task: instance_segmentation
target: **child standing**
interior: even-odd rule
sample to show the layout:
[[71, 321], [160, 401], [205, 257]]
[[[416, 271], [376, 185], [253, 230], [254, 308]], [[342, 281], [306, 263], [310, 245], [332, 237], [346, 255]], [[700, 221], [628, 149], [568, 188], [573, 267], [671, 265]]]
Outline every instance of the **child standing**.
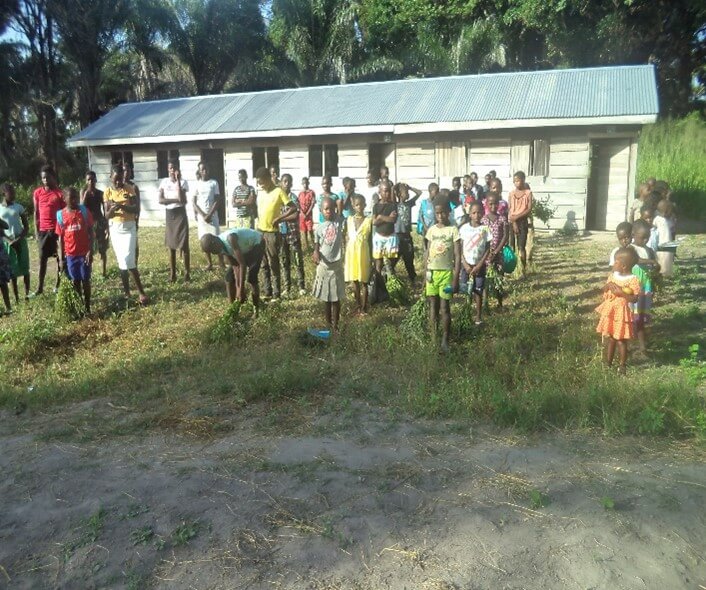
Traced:
[[376, 272], [382, 273], [384, 267], [387, 274], [393, 274], [392, 261], [398, 257], [399, 245], [394, 226], [398, 216], [398, 206], [392, 199], [392, 184], [388, 181], [381, 181], [379, 189], [380, 200], [373, 208], [372, 223], [374, 227], [373, 240], [373, 258], [375, 262]]
[[510, 236], [510, 243], [512, 248], [519, 253], [521, 264], [521, 271], [523, 275], [526, 273], [526, 266], [527, 260], [526, 247], [529, 229], [529, 218], [531, 214], [533, 199], [532, 193], [525, 181], [525, 172], [519, 171], [514, 174], [513, 179], [514, 188], [509, 195], [509, 221], [512, 225], [512, 232]]
[[293, 257], [297, 273], [297, 278], [300, 296], [306, 294], [303, 256], [299, 226], [300, 211], [298, 202], [291, 192], [293, 181], [291, 174], [286, 173], [281, 176], [280, 185], [282, 189], [289, 198], [294, 207], [287, 210], [283, 208], [281, 212], [285, 216], [280, 224], [280, 230], [282, 234], [282, 263], [284, 274], [284, 289], [282, 296], [291, 290], [291, 269]]
[[[661, 199], [657, 206], [657, 213], [654, 217], [653, 222], [654, 226], [657, 231], [659, 244], [663, 244], [674, 240], [675, 234], [675, 229], [672, 214], [672, 203], [666, 199]], [[658, 262], [660, 266], [662, 275], [669, 278], [673, 272], [674, 256], [674, 252], [658, 251], [656, 254]]]
[[608, 367], [612, 367], [617, 346], [619, 354], [619, 363], [618, 370], [619, 374], [625, 374], [628, 355], [628, 340], [634, 337], [633, 321], [631, 309], [629, 304], [637, 301], [640, 291], [639, 280], [630, 272], [637, 261], [637, 255], [632, 248], [620, 248], [616, 253], [613, 271], [609, 276], [603, 292], [603, 302], [595, 310], [601, 315], [596, 330], [605, 340], [605, 346], [603, 354], [603, 360]]
[[646, 341], [646, 326], [649, 324], [653, 298], [653, 273], [659, 272], [659, 266], [657, 262], [655, 252], [647, 246], [650, 234], [650, 227], [643, 220], [637, 220], [633, 226], [632, 236], [633, 242], [631, 246], [636, 253], [638, 259], [631, 272], [638, 278], [640, 285], [640, 294], [632, 306], [634, 329], [634, 334], [638, 341], [640, 351], [644, 356], [647, 352]]
[[5, 232], [5, 237], [10, 249], [9, 254], [12, 271], [12, 285], [16, 303], [19, 301], [17, 278], [23, 276], [24, 282], [25, 300], [29, 299], [30, 287], [30, 274], [29, 251], [27, 240], [29, 229], [28, 218], [24, 207], [15, 201], [15, 188], [7, 182], [3, 187], [4, 202], [0, 204], [0, 218], [7, 223], [8, 228]]
[[7, 313], [12, 313], [9, 291], [8, 285], [12, 278], [12, 273], [9, 254], [9, 246], [5, 241], [4, 232], [10, 227], [4, 220], [0, 218], [0, 290]]
[[476, 308], [475, 325], [481, 325], [482, 301], [486, 272], [486, 261], [490, 252], [490, 241], [491, 235], [488, 226], [480, 224], [483, 216], [483, 205], [480, 201], [476, 201], [471, 206], [469, 214], [469, 221], [459, 228], [459, 232], [462, 242], [462, 267], [460, 282], [462, 293], [472, 295]]
[[435, 223], [434, 203], [439, 195], [439, 187], [437, 183], [430, 183], [428, 187], [428, 197], [420, 202], [420, 206], [418, 214], [417, 229], [417, 233], [424, 238], [424, 250], [426, 251], [428, 244], [424, 237], [429, 228]]
[[[205, 234], [220, 235], [220, 223], [218, 209], [221, 199], [219, 184], [215, 179], [210, 179], [208, 165], [202, 161], [197, 166], [197, 179], [193, 193], [193, 203], [194, 215], [197, 227], [199, 241]], [[208, 266], [207, 270], [212, 270], [213, 266], [211, 254], [206, 252]], [[223, 259], [220, 255], [219, 260], [220, 267], [224, 268]]]
[[61, 250], [65, 253], [65, 270], [79, 296], [83, 295], [86, 312], [91, 313], [91, 269], [93, 256], [92, 249], [92, 238], [93, 218], [86, 206], [79, 204], [79, 194], [77, 188], [71, 187], [64, 190], [64, 196], [66, 207], [56, 213], [56, 233], [62, 246]]
[[190, 282], [190, 256], [188, 218], [186, 213], [187, 193], [189, 189], [187, 181], [182, 178], [178, 160], [173, 159], [168, 162], [168, 177], [162, 180], [159, 187], [159, 204], [165, 206], [166, 214], [166, 222], [165, 243], [169, 251], [170, 279], [172, 283], [176, 281], [176, 255], [177, 249], [181, 251], [185, 268], [183, 277], [186, 282]]
[[110, 239], [117, 261], [124, 292], [126, 298], [130, 298], [130, 276], [132, 276], [139, 293], [139, 302], [142, 306], [147, 303], [148, 299], [143, 287], [137, 265], [137, 216], [139, 209], [137, 198], [124, 187], [124, 172], [121, 165], [115, 165], [112, 171], [112, 186], [106, 188], [104, 195], [106, 207], [106, 217], [109, 221], [110, 227]]
[[426, 284], [425, 293], [429, 302], [429, 321], [432, 338], [435, 346], [438, 323], [441, 318], [442, 330], [441, 350], [446, 353], [449, 348], [448, 342], [451, 322], [450, 303], [453, 293], [458, 291], [460, 266], [461, 266], [461, 243], [458, 228], [454, 225], [449, 225], [449, 210], [446, 202], [437, 202], [435, 206], [436, 224], [427, 231], [426, 238], [429, 243], [425, 259]]
[[315, 203], [315, 192], [309, 188], [309, 177], [302, 177], [302, 189], [299, 193], [297, 198], [299, 209], [299, 225], [300, 235], [304, 236], [306, 244], [306, 248], [310, 249], [313, 245], [314, 238], [313, 233], [313, 210]]
[[331, 191], [332, 181], [331, 176], [327, 175], [322, 176], [321, 184], [322, 192], [316, 199], [317, 206], [319, 214], [318, 223], [322, 223], [325, 219], [323, 212], [323, 201], [325, 198], [329, 198], [334, 201], [335, 205], [338, 199], [338, 195], [332, 192]]
[[508, 240], [508, 224], [506, 219], [497, 213], [499, 197], [497, 193], [491, 191], [486, 198], [487, 213], [481, 220], [481, 224], [487, 226], [490, 232], [490, 251], [486, 260], [486, 273], [489, 285], [488, 290], [497, 297], [498, 307], [502, 311], [504, 294], [503, 281], [504, 270], [503, 265], [502, 251]]
[[94, 253], [98, 253], [101, 259], [102, 274], [103, 278], [107, 277], [108, 223], [105, 214], [104, 192], [96, 188], [96, 176], [94, 171], [88, 170], [85, 176], [85, 187], [81, 194], [81, 203], [88, 209], [92, 216], [94, 221], [94, 241], [93, 245]]
[[60, 252], [57, 252], [57, 237], [55, 233], [56, 217], [57, 211], [65, 206], [62, 193], [59, 187], [55, 171], [50, 165], [44, 165], [41, 170], [41, 177], [42, 185], [34, 191], [33, 197], [36, 237], [39, 249], [39, 267], [38, 286], [35, 296], [43, 293], [45, 277], [47, 269], [48, 259], [53, 257], [57, 259], [57, 272], [55, 293], [58, 289], [60, 277], [60, 263], [59, 258]]
[[[395, 230], [398, 239], [399, 255], [402, 258], [410, 280], [413, 284], [416, 279], [416, 273], [414, 265], [414, 246], [411, 233], [412, 225], [412, 211], [414, 206], [421, 195], [421, 191], [404, 183], [398, 183], [395, 187], [398, 215], [395, 224]], [[394, 269], [397, 263], [398, 259], [394, 259], [392, 263]], [[409, 191], [414, 192], [414, 197], [409, 198]]]
[[367, 284], [370, 278], [371, 266], [371, 250], [372, 218], [365, 216], [366, 199], [361, 195], [356, 195], [352, 200], [353, 215], [346, 219], [346, 236], [345, 265], [344, 277], [346, 282], [354, 282], [355, 296], [358, 314], [363, 315], [367, 314], [368, 308], [368, 295]]
[[334, 200], [325, 196], [321, 204], [324, 221], [317, 226], [315, 233], [313, 260], [317, 267], [313, 290], [314, 296], [325, 303], [325, 317], [327, 324], [332, 331], [337, 331], [340, 317], [340, 307], [345, 295], [345, 289], [342, 246], [343, 240], [343, 218], [337, 214], [337, 208]]

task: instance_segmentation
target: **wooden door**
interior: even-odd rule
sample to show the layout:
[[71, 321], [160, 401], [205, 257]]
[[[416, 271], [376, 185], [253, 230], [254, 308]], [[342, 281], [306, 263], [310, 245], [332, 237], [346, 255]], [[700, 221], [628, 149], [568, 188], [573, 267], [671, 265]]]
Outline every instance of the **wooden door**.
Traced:
[[591, 143], [591, 160], [589, 190], [587, 205], [587, 229], [600, 230], [614, 230], [619, 223], [625, 220], [626, 210], [628, 199], [628, 184], [630, 164], [630, 138], [595, 141]]

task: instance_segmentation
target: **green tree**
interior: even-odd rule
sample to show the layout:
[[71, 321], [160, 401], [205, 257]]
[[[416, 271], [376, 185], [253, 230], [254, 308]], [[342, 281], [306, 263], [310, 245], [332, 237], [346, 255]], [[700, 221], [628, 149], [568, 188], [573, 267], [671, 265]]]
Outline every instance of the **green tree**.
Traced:
[[188, 69], [193, 77], [196, 93], [200, 95], [221, 93], [240, 65], [254, 60], [265, 41], [265, 27], [258, 0], [173, 0], [173, 17], [167, 30], [168, 47]]

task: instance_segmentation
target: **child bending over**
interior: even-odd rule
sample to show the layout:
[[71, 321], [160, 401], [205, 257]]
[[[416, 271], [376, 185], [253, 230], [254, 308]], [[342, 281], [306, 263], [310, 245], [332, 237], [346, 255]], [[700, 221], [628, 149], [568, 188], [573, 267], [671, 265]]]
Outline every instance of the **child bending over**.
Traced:
[[458, 229], [455, 225], [449, 225], [449, 210], [447, 202], [441, 201], [434, 204], [436, 223], [427, 231], [426, 238], [429, 244], [425, 258], [426, 282], [425, 293], [429, 302], [429, 320], [431, 333], [435, 346], [438, 323], [441, 317], [442, 331], [441, 350], [446, 353], [449, 348], [448, 342], [451, 322], [450, 303], [453, 293], [458, 291], [461, 262], [461, 240]]
[[601, 315], [596, 330], [605, 340], [603, 359], [607, 367], [612, 367], [617, 346], [619, 354], [618, 374], [625, 374], [628, 355], [628, 340], [634, 337], [633, 320], [630, 304], [637, 301], [640, 291], [639, 280], [630, 272], [638, 259], [635, 250], [631, 248], [621, 248], [616, 252], [613, 271], [609, 276], [603, 292], [603, 302], [595, 310]]
[[343, 264], [343, 218], [337, 214], [337, 206], [332, 198], [324, 197], [321, 204], [323, 220], [316, 228], [315, 234], [313, 260], [317, 267], [313, 290], [313, 295], [325, 303], [325, 318], [328, 326], [333, 332], [337, 331], [340, 317], [340, 305], [345, 296], [345, 288]]
[[472, 296], [476, 306], [475, 325], [481, 325], [482, 303], [486, 272], [486, 261], [490, 253], [490, 242], [491, 236], [489, 227], [481, 224], [484, 208], [482, 202], [476, 201], [470, 205], [469, 220], [458, 229], [462, 242], [462, 267], [460, 282], [462, 293]]

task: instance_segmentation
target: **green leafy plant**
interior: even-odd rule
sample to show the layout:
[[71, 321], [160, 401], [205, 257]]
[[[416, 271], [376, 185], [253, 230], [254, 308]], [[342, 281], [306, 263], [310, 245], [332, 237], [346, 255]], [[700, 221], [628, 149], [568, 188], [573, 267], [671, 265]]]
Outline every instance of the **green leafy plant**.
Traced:
[[530, 506], [533, 510], [537, 510], [543, 508], [547, 506], [552, 502], [549, 496], [536, 489], [532, 489], [534, 490], [530, 490], [529, 495]]
[[389, 301], [392, 306], [400, 307], [409, 305], [411, 299], [408, 288], [402, 283], [398, 277], [393, 274], [389, 274], [386, 281], [386, 285], [389, 296]]
[[180, 546], [188, 544], [190, 540], [196, 537], [200, 530], [202, 524], [198, 521], [183, 521], [180, 525], [175, 528], [171, 535], [172, 543], [175, 546]]
[[411, 307], [402, 321], [400, 325], [400, 330], [406, 340], [410, 340], [422, 344], [428, 339], [427, 334], [428, 321], [427, 308], [427, 303], [424, 297], [420, 297]]
[[75, 321], [81, 319], [86, 313], [85, 306], [82, 298], [77, 292], [69, 278], [62, 274], [55, 304], [55, 313], [58, 318], [67, 321]]
[[549, 222], [553, 217], [558, 207], [553, 207], [549, 196], [542, 198], [534, 198], [532, 205], [532, 218], [541, 220], [548, 228]]
[[615, 508], [615, 504], [614, 499], [608, 496], [605, 496], [600, 499], [601, 504], [605, 510], [612, 510]]
[[145, 545], [153, 538], [154, 534], [153, 528], [149, 526], [145, 526], [138, 529], [134, 530], [130, 533], [130, 540], [133, 545]]
[[706, 362], [699, 359], [700, 348], [700, 344], [691, 344], [688, 349], [689, 356], [679, 361], [680, 366], [684, 369], [690, 382], [695, 385], [706, 379]]
[[654, 403], [641, 411], [638, 417], [638, 432], [642, 434], [659, 434], [663, 431], [665, 426], [664, 422], [665, 414], [661, 411], [656, 403]]
[[247, 310], [252, 308], [246, 304], [242, 304], [238, 301], [233, 301], [228, 307], [221, 317], [217, 321], [210, 334], [210, 342], [219, 343], [229, 342], [237, 338], [244, 337], [247, 333], [247, 326], [246, 322], [243, 318]]

